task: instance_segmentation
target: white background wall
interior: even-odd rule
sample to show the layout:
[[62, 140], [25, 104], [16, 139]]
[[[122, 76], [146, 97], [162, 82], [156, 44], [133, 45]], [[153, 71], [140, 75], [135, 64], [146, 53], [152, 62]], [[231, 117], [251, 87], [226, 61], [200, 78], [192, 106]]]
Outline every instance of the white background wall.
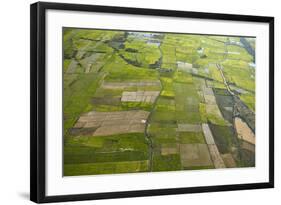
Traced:
[[[29, 195], [29, 4], [35, 1], [11, 0], [1, 2], [0, 11], [0, 21], [1, 25], [0, 36], [0, 145], [0, 204], [32, 204], [28, 201]], [[276, 81], [275, 88], [276, 89], [275, 96], [275, 124], [276, 128], [275, 141], [276, 189], [225, 192], [197, 194], [134, 198], [78, 202], [72, 202], [67, 204], [132, 204], [138, 205], [149, 204], [225, 204], [231, 205], [234, 204], [276, 204], [280, 201], [281, 187], [281, 180], [280, 176], [281, 170], [280, 158], [281, 152], [278, 148], [281, 142], [279, 136], [281, 135], [280, 124], [281, 121], [280, 112], [281, 96], [279, 90], [281, 86], [281, 80], [277, 78], [281, 73], [279, 69], [281, 61], [279, 57], [281, 47], [280, 43], [281, 27], [280, 20], [281, 18], [280, 7], [277, 0], [234, 0], [230, 1], [222, 0], [203, 0], [199, 1], [177, 0], [167, 1], [161, 0], [120, 0], [116, 1], [112, 0], [97, 0], [93, 1], [89, 0], [79, 1], [71, 0], [65, 1], [61, 0], [61, 2], [93, 4], [120, 6], [138, 7], [194, 11], [258, 15], [262, 15], [275, 16], [275, 58], [275, 77]]]

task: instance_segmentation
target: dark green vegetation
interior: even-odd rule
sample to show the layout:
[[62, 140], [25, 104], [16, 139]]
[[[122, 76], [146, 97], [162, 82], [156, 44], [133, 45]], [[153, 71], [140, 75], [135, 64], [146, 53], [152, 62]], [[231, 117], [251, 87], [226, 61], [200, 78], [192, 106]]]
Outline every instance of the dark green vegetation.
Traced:
[[[234, 122], [234, 118], [238, 117], [245, 121], [251, 131], [255, 133], [255, 70], [254, 57], [248, 46], [255, 46], [254, 39], [234, 37], [225, 37], [200, 35], [151, 33], [65, 28], [63, 33], [64, 57], [64, 98], [63, 102], [64, 116], [64, 172], [65, 176], [160, 171], [167, 171], [205, 169], [229, 167], [245, 167], [254, 166], [255, 156], [254, 145], [244, 140], [243, 132], [237, 132], [237, 128]], [[213, 145], [208, 143], [208, 137], [213, 139], [219, 153], [219, 159], [216, 159], [210, 150]], [[135, 111], [143, 111], [137, 119], [143, 119], [132, 125], [133, 118], [127, 118]], [[91, 120], [95, 113], [110, 113], [108, 118], [96, 118], [96, 122]], [[203, 124], [209, 126], [212, 136], [208, 136], [202, 127]], [[216, 160], [221, 160], [223, 166], [218, 166]]]

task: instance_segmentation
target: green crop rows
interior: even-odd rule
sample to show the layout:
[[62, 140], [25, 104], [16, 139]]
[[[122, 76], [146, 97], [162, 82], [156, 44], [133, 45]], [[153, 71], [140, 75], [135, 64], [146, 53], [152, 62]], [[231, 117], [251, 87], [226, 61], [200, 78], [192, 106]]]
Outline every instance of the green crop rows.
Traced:
[[[204, 163], [193, 161], [189, 157], [189, 150], [196, 150], [197, 145], [207, 145], [201, 125], [208, 124], [213, 135], [217, 147], [224, 160], [227, 167], [231, 164], [223, 157], [231, 155], [234, 160], [235, 166], [253, 166], [252, 160], [255, 154], [242, 149], [242, 141], [238, 138], [232, 121], [235, 99], [239, 99], [245, 112], [255, 113], [255, 76], [254, 57], [248, 53], [238, 37], [179, 34], [151, 33], [84, 29], [64, 28], [63, 35], [63, 105], [64, 147], [63, 151], [64, 176], [142, 172], [159, 171], [170, 171], [215, 168], [211, 160], [210, 164], [205, 156]], [[107, 113], [120, 113], [133, 111], [144, 111], [148, 113], [147, 119], [143, 121], [142, 131], [125, 131], [108, 134], [92, 134], [101, 127], [79, 128], [78, 123], [81, 116], [87, 116], [88, 112]], [[124, 92], [133, 93], [158, 93], [152, 101], [152, 95], [145, 99], [132, 101], [123, 99]], [[254, 39], [250, 39], [250, 46], [255, 47]], [[209, 151], [202, 146], [203, 152], [209, 155]]]

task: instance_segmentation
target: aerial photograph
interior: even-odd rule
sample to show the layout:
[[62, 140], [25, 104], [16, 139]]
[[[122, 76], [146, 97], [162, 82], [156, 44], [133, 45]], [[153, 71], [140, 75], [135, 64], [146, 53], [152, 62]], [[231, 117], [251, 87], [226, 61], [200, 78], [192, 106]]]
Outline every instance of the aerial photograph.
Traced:
[[221, 169], [255, 167], [255, 36], [238, 36], [207, 34], [169, 33], [146, 31], [109, 30], [74, 28], [64, 27], [62, 31], [63, 51], [63, 133], [63, 176], [70, 176], [135, 173], [144, 173], [166, 171], [176, 171]]

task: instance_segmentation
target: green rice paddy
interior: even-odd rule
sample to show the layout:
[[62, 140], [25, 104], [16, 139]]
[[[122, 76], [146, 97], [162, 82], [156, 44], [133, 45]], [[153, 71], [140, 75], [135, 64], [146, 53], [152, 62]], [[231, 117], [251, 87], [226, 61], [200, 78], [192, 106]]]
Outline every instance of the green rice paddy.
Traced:
[[[165, 171], [172, 171], [216, 168], [211, 154], [207, 145], [206, 136], [202, 128], [202, 124], [208, 124], [219, 152], [224, 160], [223, 155], [231, 156], [236, 167], [254, 166], [253, 160], [255, 156], [255, 152], [250, 152], [242, 147], [243, 141], [238, 138], [232, 118], [239, 116], [239, 112], [250, 113], [254, 116], [255, 108], [255, 70], [252, 66], [254, 57], [247, 52], [239, 37], [156, 33], [64, 28], [63, 33], [63, 80], [64, 84], [63, 93], [64, 147], [63, 151], [64, 171], [65, 176]], [[135, 111], [146, 111], [149, 115], [136, 125], [127, 128], [128, 123], [125, 116]], [[98, 126], [93, 122], [81, 120], [80, 116], [87, 116], [90, 121], [93, 113], [110, 113], [111, 117], [102, 120]], [[235, 99], [239, 99], [243, 106], [239, 111], [235, 110], [236, 103]], [[111, 123], [105, 131], [95, 134], [107, 123]], [[107, 129], [116, 129], [115, 134], [106, 134]], [[128, 93], [133, 99], [124, 97], [124, 93]], [[202, 150], [196, 150], [199, 144]], [[227, 168], [229, 161], [224, 161]], [[200, 152], [206, 153], [202, 158]], [[119, 113], [117, 118], [113, 113]], [[188, 151], [193, 149], [195, 153]]]

